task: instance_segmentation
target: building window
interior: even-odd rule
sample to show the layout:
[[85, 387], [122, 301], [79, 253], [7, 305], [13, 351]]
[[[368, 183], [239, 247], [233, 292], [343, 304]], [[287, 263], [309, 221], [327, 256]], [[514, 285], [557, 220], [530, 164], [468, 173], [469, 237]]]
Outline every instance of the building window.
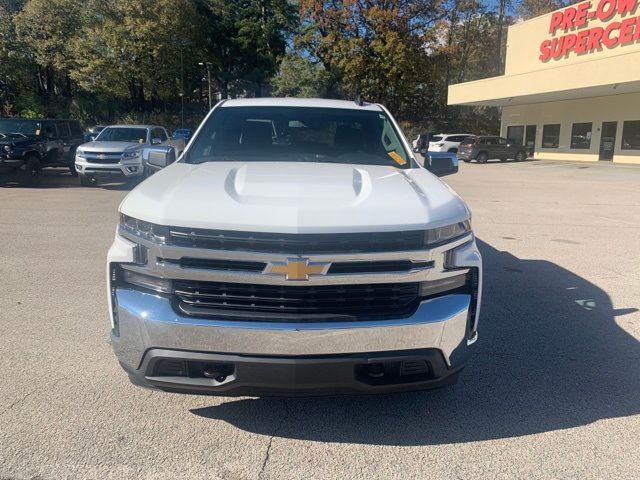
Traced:
[[549, 125], [544, 125], [543, 128], [542, 144], [542, 148], [559, 148], [560, 128], [560, 124], [551, 124]]
[[624, 150], [640, 150], [640, 119], [635, 121], [625, 121], [623, 124], [622, 142], [621, 147]]
[[572, 125], [571, 145], [571, 149], [589, 149], [591, 144], [592, 130], [592, 123], [577, 123]]
[[507, 129], [507, 139], [512, 143], [519, 145], [523, 145], [524, 139], [524, 126], [509, 126]]

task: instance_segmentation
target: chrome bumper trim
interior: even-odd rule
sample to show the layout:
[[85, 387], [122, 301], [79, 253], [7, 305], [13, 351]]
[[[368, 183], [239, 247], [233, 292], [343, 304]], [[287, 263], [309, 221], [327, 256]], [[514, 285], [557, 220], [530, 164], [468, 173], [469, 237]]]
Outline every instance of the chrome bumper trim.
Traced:
[[[462, 246], [473, 241], [473, 235], [470, 234], [453, 242], [427, 250], [417, 250], [393, 252], [314, 254], [306, 255], [275, 253], [268, 253], [228, 250], [218, 250], [164, 245], [138, 237], [120, 228], [118, 234], [129, 241], [145, 246], [148, 250], [148, 264], [143, 266], [129, 265], [125, 267], [143, 274], [149, 274], [164, 278], [184, 280], [263, 284], [288, 286], [297, 285], [328, 285], [345, 284], [419, 282], [459, 275], [463, 271], [445, 269], [445, 252]], [[163, 259], [179, 260], [184, 257], [206, 259], [252, 261], [265, 263], [276, 262], [284, 262], [292, 258], [304, 258], [311, 262], [333, 263], [340, 262], [406, 260], [417, 262], [430, 262], [428, 267], [416, 268], [403, 272], [366, 272], [354, 274], [332, 274], [311, 276], [308, 280], [294, 281], [288, 280], [283, 276], [266, 275], [261, 272], [220, 270], [196, 268], [186, 268], [176, 264], [164, 262]]]
[[[450, 295], [422, 302], [414, 314], [406, 318], [349, 322], [312, 322], [298, 323], [234, 321], [186, 317], [177, 313], [166, 298], [134, 290], [117, 289], [117, 303], [119, 335], [112, 334], [112, 343], [119, 360], [132, 369], [138, 369], [146, 351], [151, 348], [161, 348], [208, 352], [220, 352], [247, 355], [272, 355], [291, 356], [349, 354], [363, 352], [378, 352], [428, 348], [439, 348], [450, 366], [453, 352], [466, 347], [467, 318], [470, 301], [470, 295]], [[463, 356], [456, 352], [455, 358], [458, 363]]]

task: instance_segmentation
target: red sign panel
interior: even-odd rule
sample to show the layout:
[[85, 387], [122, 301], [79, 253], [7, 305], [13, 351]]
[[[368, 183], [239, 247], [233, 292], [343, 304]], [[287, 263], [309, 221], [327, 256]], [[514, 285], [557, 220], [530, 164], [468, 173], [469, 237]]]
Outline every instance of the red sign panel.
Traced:
[[[589, 1], [553, 13], [550, 20], [549, 29], [552, 38], [544, 40], [540, 46], [539, 60], [545, 62], [566, 57], [571, 53], [584, 54], [600, 51], [604, 48], [613, 48], [617, 46], [637, 42], [640, 38], [640, 16], [633, 16], [637, 9], [639, 0], [600, 0], [597, 4]], [[599, 19], [604, 25], [589, 28], [589, 21]], [[611, 21], [616, 15], [620, 17], [619, 21]], [[559, 31], [563, 34], [557, 35]]]

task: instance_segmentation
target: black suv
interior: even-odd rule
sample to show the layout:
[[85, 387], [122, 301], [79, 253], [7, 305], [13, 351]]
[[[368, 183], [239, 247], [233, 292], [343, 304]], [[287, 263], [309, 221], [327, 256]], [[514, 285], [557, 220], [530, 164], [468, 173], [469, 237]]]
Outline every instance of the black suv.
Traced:
[[457, 154], [458, 158], [467, 163], [474, 159], [479, 163], [485, 163], [490, 159], [499, 159], [502, 161], [509, 159], [513, 159], [517, 161], [524, 161], [527, 157], [527, 149], [521, 145], [513, 143], [504, 138], [495, 136], [470, 136], [463, 140], [459, 145]]
[[21, 181], [32, 186], [38, 184], [42, 175], [42, 167], [67, 167], [72, 175], [77, 175], [74, 165], [76, 148], [84, 142], [83, 130], [79, 122], [74, 120], [44, 120], [34, 119], [0, 118], [0, 171], [9, 170], [19, 170]]

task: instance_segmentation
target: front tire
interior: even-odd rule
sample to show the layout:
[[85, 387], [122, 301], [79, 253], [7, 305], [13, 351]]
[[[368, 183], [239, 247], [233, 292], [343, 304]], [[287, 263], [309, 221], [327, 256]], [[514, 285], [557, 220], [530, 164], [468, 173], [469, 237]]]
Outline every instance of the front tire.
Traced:
[[30, 156], [25, 159], [24, 165], [20, 171], [21, 183], [22, 183], [28, 186], [37, 186], [41, 182], [42, 176], [42, 166], [39, 159], [34, 156]]
[[486, 152], [480, 152], [477, 157], [477, 162], [480, 163], [487, 163], [488, 159], [488, 156]]
[[95, 185], [96, 184], [95, 180], [88, 176], [84, 174], [78, 174], [79, 184], [84, 187], [91, 187]]

